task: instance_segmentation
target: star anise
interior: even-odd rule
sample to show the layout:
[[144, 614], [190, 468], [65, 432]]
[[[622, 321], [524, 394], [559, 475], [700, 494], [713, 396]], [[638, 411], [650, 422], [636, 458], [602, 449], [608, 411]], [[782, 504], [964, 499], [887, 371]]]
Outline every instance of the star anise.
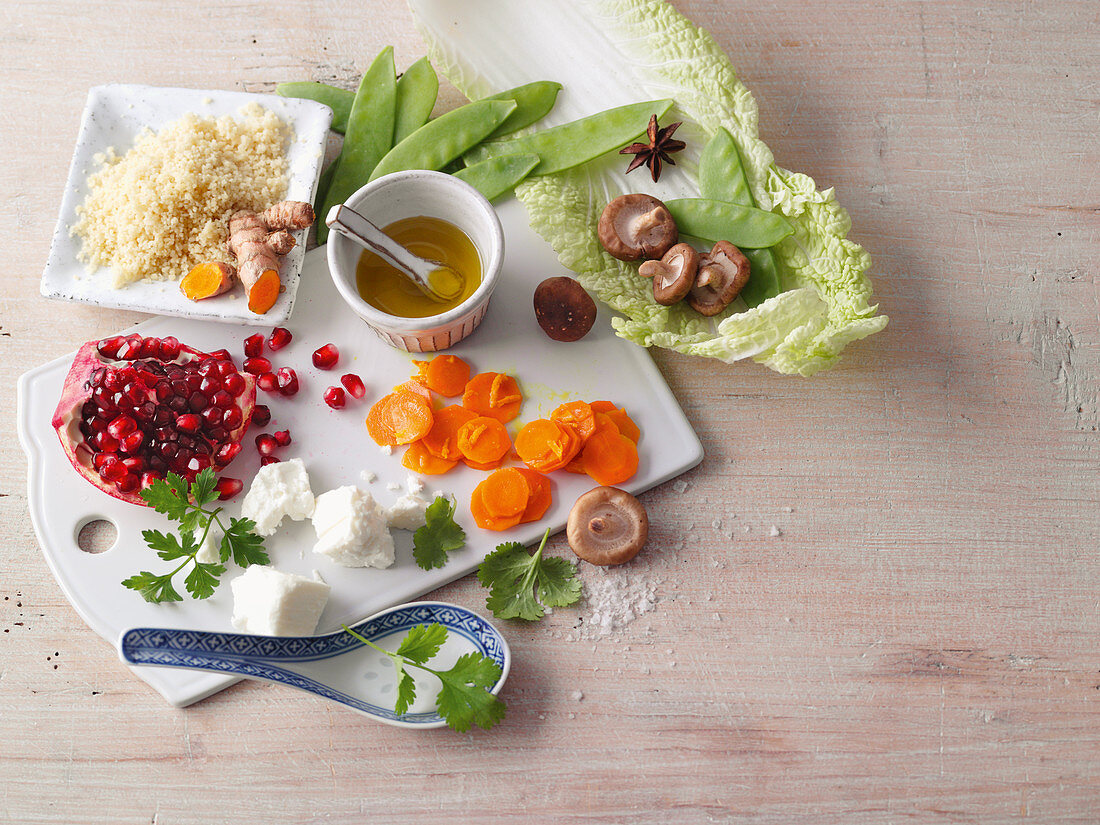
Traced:
[[657, 115], [651, 117], [647, 130], [648, 143], [636, 142], [620, 150], [620, 154], [634, 154], [635, 158], [631, 162], [626, 170], [627, 174], [645, 163], [650, 169], [653, 182], [658, 182], [662, 169], [662, 163], [675, 164], [669, 154], [683, 150], [686, 146], [684, 141], [671, 138], [673, 134], [682, 122], [677, 122], [659, 129]]

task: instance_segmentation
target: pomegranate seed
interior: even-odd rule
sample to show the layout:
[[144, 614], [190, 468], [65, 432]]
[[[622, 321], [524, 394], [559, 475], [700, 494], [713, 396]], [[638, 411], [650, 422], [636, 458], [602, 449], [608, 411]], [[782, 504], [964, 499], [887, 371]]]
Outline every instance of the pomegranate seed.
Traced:
[[118, 460], [116, 456], [110, 453], [100, 452], [93, 455], [93, 466], [96, 471], [101, 471], [104, 465], [109, 461], [114, 461]]
[[125, 493], [131, 493], [136, 491], [140, 486], [140, 479], [138, 475], [128, 473], [116, 482], [116, 486], [119, 491]]
[[201, 411], [200, 416], [204, 423], [211, 428], [216, 427], [222, 423], [223, 417], [223, 411], [216, 407], [212, 406]]
[[244, 341], [244, 353], [247, 359], [261, 356], [263, 351], [264, 337], [258, 333], [248, 337]]
[[196, 389], [188, 398], [188, 403], [189, 409], [193, 412], [200, 412], [208, 407], [210, 403], [206, 395]]
[[331, 386], [324, 391], [323, 398], [327, 405], [334, 409], [342, 409], [345, 405], [345, 393], [343, 389], [339, 387]]
[[124, 464], [116, 459], [115, 461], [107, 462], [104, 467], [100, 472], [101, 476], [109, 481], [118, 482], [128, 474], [128, 472]]
[[335, 345], [328, 343], [316, 350], [312, 356], [312, 361], [315, 367], [319, 369], [327, 370], [335, 366], [339, 358], [339, 352]]
[[245, 391], [247, 384], [245, 379], [239, 374], [235, 372], [231, 375], [225, 377], [222, 386], [223, 390], [233, 398], [239, 397]]
[[239, 443], [230, 443], [222, 445], [214, 455], [214, 461], [220, 468], [228, 465], [240, 452], [243, 446]]
[[274, 432], [274, 437], [277, 443], [281, 447], [285, 447], [291, 444], [292, 440], [288, 429]]
[[175, 422], [175, 426], [177, 429], [187, 433], [197, 433], [201, 427], [202, 421], [198, 415], [192, 413], [188, 413], [178, 417]]
[[152, 472], [146, 472], [141, 475], [140, 484], [141, 488], [143, 489], [148, 487], [156, 481], [159, 480], [159, 476]]
[[159, 355], [160, 345], [159, 339], [153, 338], [143, 338], [140, 345], [140, 357], [145, 358], [155, 358]]
[[269, 456], [273, 454], [278, 447], [278, 443], [274, 437], [269, 434], [264, 433], [257, 436], [255, 440], [257, 451], [263, 456]]
[[173, 361], [179, 356], [180, 350], [180, 342], [174, 337], [171, 336], [161, 339], [159, 349], [159, 358], [164, 361]]
[[277, 351], [283, 348], [289, 344], [293, 337], [291, 332], [285, 328], [275, 327], [268, 339], [268, 346], [273, 351]]
[[281, 367], [276, 373], [279, 392], [284, 396], [290, 397], [296, 394], [299, 390], [299, 382], [295, 372], [292, 368], [286, 367]]
[[271, 418], [270, 408], [265, 405], [257, 404], [254, 409], [251, 423], [259, 427], [264, 427], [270, 422]]
[[120, 449], [127, 454], [132, 454], [137, 452], [141, 447], [144, 442], [144, 432], [137, 430], [120, 439]]
[[115, 438], [120, 439], [136, 430], [137, 426], [133, 418], [125, 415], [119, 415], [108, 424], [107, 431]]
[[100, 451], [112, 453], [117, 451], [119, 447], [119, 441], [105, 431], [99, 433], [94, 437], [95, 445]]
[[219, 494], [219, 499], [223, 501], [229, 500], [241, 492], [243, 488], [243, 482], [239, 479], [228, 477], [223, 477], [218, 479], [215, 488]]
[[199, 390], [208, 397], [213, 396], [222, 390], [222, 386], [217, 377], [206, 376], [199, 385]]
[[229, 430], [236, 430], [243, 422], [243, 415], [240, 409], [236, 407], [230, 407], [224, 411], [221, 421], [221, 425]]
[[145, 460], [139, 456], [123, 459], [122, 462], [129, 472], [140, 474], [145, 468]]
[[360, 399], [365, 396], [366, 390], [364, 383], [358, 375], [350, 373], [341, 376], [341, 382], [345, 389], [356, 399]]
[[255, 375], [261, 375], [270, 372], [272, 366], [270, 360], [261, 356], [256, 357], [250, 357], [245, 360], [243, 368], [245, 372]]
[[261, 466], [267, 466], [267, 465], [280, 462], [279, 458], [273, 455], [268, 455], [266, 456], [262, 456], [260, 460]]
[[211, 357], [217, 360], [224, 361], [228, 361], [232, 363], [232, 357], [228, 350], [223, 348], [209, 354]]
[[117, 358], [119, 351], [126, 341], [126, 339], [120, 335], [100, 340], [97, 345], [97, 351], [106, 358], [111, 359]]
[[233, 402], [233, 396], [223, 390], [219, 390], [218, 392], [214, 393], [210, 400], [213, 406], [221, 410], [225, 410], [234, 409]]
[[274, 373], [268, 372], [258, 376], [257, 381], [257, 386], [266, 392], [272, 393], [279, 389], [279, 384], [278, 379]]

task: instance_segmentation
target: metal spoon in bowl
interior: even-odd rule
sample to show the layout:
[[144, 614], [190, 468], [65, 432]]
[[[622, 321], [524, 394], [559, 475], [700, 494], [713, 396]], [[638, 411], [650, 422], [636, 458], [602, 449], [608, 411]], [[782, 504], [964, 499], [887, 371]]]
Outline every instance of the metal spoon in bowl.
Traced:
[[[417, 697], [407, 713], [399, 716], [393, 709], [396, 696], [396, 675], [391, 661], [344, 631], [319, 636], [299, 637], [278, 637], [169, 628], [135, 628], [123, 632], [118, 645], [122, 661], [130, 665], [189, 668], [279, 683], [327, 698], [384, 723], [407, 728], [437, 728], [447, 724], [435, 710], [434, 699], [439, 683], [435, 676], [412, 673], [417, 683]], [[510, 651], [506, 640], [490, 622], [464, 607], [442, 602], [414, 602], [387, 609], [349, 627], [384, 648], [394, 650], [412, 626], [437, 622], [447, 627], [449, 637], [432, 662], [432, 666], [449, 667], [462, 655], [473, 651], [491, 658], [503, 671], [490, 692], [498, 694], [510, 670]]]
[[328, 227], [380, 256], [415, 283], [419, 288], [435, 300], [446, 301], [458, 297], [463, 287], [463, 279], [454, 269], [439, 262], [421, 258], [384, 233], [379, 227], [362, 215], [344, 204], [340, 204], [332, 207], [326, 218], [326, 223]]

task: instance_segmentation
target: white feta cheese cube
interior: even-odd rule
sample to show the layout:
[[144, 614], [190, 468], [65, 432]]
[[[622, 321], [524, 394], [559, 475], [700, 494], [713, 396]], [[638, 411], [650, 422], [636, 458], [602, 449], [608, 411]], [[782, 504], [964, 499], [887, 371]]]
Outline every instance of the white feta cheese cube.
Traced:
[[414, 474], [408, 474], [406, 482], [406, 491], [412, 494], [417, 494], [422, 492], [425, 487], [424, 481], [418, 476]]
[[263, 466], [256, 475], [242, 504], [242, 516], [256, 522], [256, 533], [265, 536], [272, 535], [286, 515], [297, 522], [312, 516], [316, 498], [311, 491], [309, 479], [301, 459], [292, 459]]
[[241, 632], [261, 635], [284, 636], [304, 636], [313, 634], [329, 597], [331, 587], [324, 582], [295, 574], [281, 572], [270, 566], [253, 565], [231, 582], [234, 601], [232, 624]]
[[327, 492], [318, 497], [312, 518], [318, 539], [313, 551], [331, 559], [334, 563], [348, 567], [370, 567], [385, 568], [393, 564], [395, 556], [393, 539], [388, 528], [386, 510], [376, 503], [370, 494], [355, 486], [345, 486]]
[[211, 526], [195, 557], [197, 562], [205, 564], [217, 563], [221, 563], [220, 550], [221, 535], [216, 532]]
[[415, 530], [426, 524], [426, 509], [429, 503], [425, 498], [416, 493], [409, 493], [398, 498], [396, 502], [390, 507], [387, 513], [388, 524], [392, 529]]

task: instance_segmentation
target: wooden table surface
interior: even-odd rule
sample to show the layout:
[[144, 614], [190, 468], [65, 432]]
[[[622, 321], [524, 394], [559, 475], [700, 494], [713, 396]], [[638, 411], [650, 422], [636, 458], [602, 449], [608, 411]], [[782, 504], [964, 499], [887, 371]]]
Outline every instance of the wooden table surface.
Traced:
[[[871, 251], [876, 299], [892, 320], [884, 333], [850, 347], [838, 369], [807, 380], [660, 352], [653, 354], [705, 445], [706, 461], [682, 479], [644, 495], [655, 529], [645, 557], [611, 575], [639, 577], [657, 588], [656, 610], [600, 641], [576, 641], [574, 625], [586, 608], [561, 610], [535, 627], [506, 627], [514, 654], [506, 721], [489, 733], [412, 733], [380, 726], [308, 696], [266, 685], [240, 684], [186, 710], [175, 710], [126, 670], [69, 606], [45, 565], [26, 513], [25, 459], [15, 439], [15, 380], [22, 372], [141, 318], [137, 315], [45, 301], [37, 291], [87, 88], [110, 81], [266, 91], [278, 80], [314, 78], [351, 86], [381, 46], [394, 43], [399, 70], [425, 52], [402, 2], [76, 3], [15, 1], [0, 6], [0, 189], [6, 260], [0, 312], [3, 441], [0, 455], [0, 821], [57, 823], [384, 822], [849, 823], [1100, 822], [1100, 520], [1097, 471], [1100, 209], [1100, 13], [1092, 2], [722, 2], [677, 0], [679, 9], [714, 34], [760, 102], [762, 131], [780, 163], [836, 188], [853, 219], [852, 237]], [[434, 595], [483, 610], [483, 592], [469, 576]]]

